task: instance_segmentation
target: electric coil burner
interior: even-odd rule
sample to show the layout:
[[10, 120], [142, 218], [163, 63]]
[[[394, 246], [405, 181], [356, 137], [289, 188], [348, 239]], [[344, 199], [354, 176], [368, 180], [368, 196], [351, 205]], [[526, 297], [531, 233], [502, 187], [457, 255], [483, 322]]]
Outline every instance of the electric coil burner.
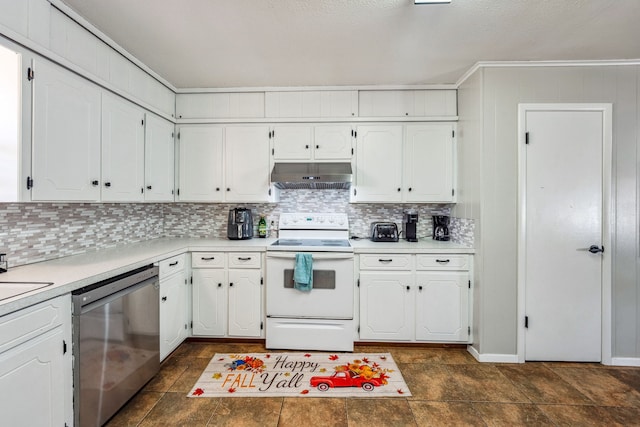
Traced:
[[[272, 349], [285, 349], [339, 351], [352, 351], [355, 334], [354, 311], [354, 262], [353, 249], [349, 243], [348, 218], [346, 214], [323, 213], [294, 213], [281, 215], [279, 222], [280, 238], [267, 248], [266, 319], [266, 347]], [[313, 262], [313, 287], [311, 291], [301, 291], [293, 287], [293, 274], [296, 253], [311, 253]]]

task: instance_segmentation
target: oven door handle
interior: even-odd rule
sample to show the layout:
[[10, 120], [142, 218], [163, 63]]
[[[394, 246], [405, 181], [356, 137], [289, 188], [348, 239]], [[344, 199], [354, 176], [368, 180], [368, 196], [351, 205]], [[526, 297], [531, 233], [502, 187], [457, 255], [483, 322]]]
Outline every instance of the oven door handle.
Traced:
[[[353, 259], [354, 257], [353, 253], [318, 253], [312, 252], [312, 259], [317, 260], [323, 260], [346, 259]], [[283, 252], [267, 252], [267, 258], [290, 259], [295, 259], [295, 253]]]

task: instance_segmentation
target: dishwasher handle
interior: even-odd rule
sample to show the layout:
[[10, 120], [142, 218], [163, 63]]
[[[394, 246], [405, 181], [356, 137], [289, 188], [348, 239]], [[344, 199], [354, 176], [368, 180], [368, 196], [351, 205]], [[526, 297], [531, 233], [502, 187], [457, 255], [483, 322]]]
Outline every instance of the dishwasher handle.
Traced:
[[[102, 298], [81, 306], [78, 314], [82, 315], [102, 306], [119, 299], [126, 295], [136, 291], [147, 286], [152, 285], [159, 289], [159, 283], [158, 276], [154, 276], [136, 284], [120, 290], [114, 293], [108, 295]], [[74, 303], [76, 298], [83, 297], [80, 295], [74, 297]]]

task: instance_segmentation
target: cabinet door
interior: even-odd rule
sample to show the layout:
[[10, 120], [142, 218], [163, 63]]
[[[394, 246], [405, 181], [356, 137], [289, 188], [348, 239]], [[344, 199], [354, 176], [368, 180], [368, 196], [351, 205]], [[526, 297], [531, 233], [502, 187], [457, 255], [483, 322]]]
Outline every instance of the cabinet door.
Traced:
[[104, 92], [102, 102], [102, 201], [134, 202], [144, 200], [144, 112], [129, 101]]
[[469, 341], [469, 289], [468, 284], [469, 276], [468, 272], [418, 272], [416, 276], [417, 295], [416, 302], [416, 339], [434, 341]]
[[175, 162], [174, 128], [173, 124], [152, 114], [146, 114], [145, 123], [145, 201], [154, 201], [161, 202], [174, 200], [174, 185], [175, 179], [174, 174]]
[[360, 339], [369, 339], [394, 340], [396, 341], [412, 340], [414, 335], [414, 303], [413, 276], [412, 272], [362, 271], [360, 275]]
[[178, 197], [180, 201], [202, 201], [207, 202], [222, 201], [223, 173], [222, 167], [223, 157], [224, 128], [215, 126], [185, 126], [180, 128], [179, 133], [179, 188]]
[[357, 130], [356, 151], [356, 186], [353, 190], [355, 202], [401, 202], [402, 172], [402, 139], [403, 129], [401, 125], [372, 125], [370, 126], [359, 126]]
[[230, 202], [268, 202], [270, 194], [270, 174], [269, 143], [268, 138], [269, 130], [268, 126], [228, 126], [226, 130], [225, 153], [225, 201]]
[[186, 300], [187, 290], [185, 274], [175, 274], [160, 282], [160, 359], [162, 360], [168, 355], [186, 338], [188, 329], [186, 314]]
[[97, 201], [100, 196], [100, 121], [101, 98], [99, 89], [85, 80], [46, 61], [37, 63], [37, 76], [34, 80], [33, 155], [33, 175], [34, 185], [31, 196], [33, 201], [54, 201], [58, 200], [79, 201]]
[[314, 144], [313, 142], [314, 158], [317, 160], [351, 160], [353, 147], [352, 148], [353, 132], [351, 125], [322, 125], [314, 127]]
[[273, 157], [274, 160], [307, 160], [311, 159], [313, 139], [313, 127], [308, 125], [286, 125], [282, 126], [275, 126], [272, 131]]
[[232, 269], [228, 271], [229, 277], [228, 333], [230, 336], [257, 337], [261, 337], [262, 307], [261, 289], [262, 291], [261, 278], [261, 270], [257, 269], [237, 270]]
[[227, 297], [226, 274], [224, 269], [193, 269], [193, 291], [192, 300], [193, 314], [193, 335], [216, 336], [224, 336], [227, 328]]
[[66, 363], [70, 364], [71, 344], [67, 342], [68, 347], [66, 355], [62, 352], [64, 335], [63, 327], [59, 326], [0, 355], [0, 390], [4, 391], [3, 396], [0, 400], [0, 413], [2, 413], [2, 424], [16, 426], [56, 426], [71, 425], [71, 420], [65, 419], [65, 395], [67, 391], [64, 375], [70, 373], [66, 367]]
[[452, 202], [454, 195], [454, 124], [433, 123], [432, 124], [410, 125], [406, 126], [406, 135], [404, 143], [404, 183], [403, 188], [404, 202]]

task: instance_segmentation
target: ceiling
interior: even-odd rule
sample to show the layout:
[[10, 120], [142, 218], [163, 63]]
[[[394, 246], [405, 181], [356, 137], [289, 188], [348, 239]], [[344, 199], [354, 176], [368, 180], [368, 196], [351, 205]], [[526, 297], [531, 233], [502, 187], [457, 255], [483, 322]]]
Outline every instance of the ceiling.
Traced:
[[640, 0], [452, 0], [451, 4], [414, 5], [411, 0], [62, 0], [70, 7], [177, 88], [271, 87], [286, 86], [403, 85], [454, 83], [478, 61], [509, 60], [599, 60], [640, 58]]

